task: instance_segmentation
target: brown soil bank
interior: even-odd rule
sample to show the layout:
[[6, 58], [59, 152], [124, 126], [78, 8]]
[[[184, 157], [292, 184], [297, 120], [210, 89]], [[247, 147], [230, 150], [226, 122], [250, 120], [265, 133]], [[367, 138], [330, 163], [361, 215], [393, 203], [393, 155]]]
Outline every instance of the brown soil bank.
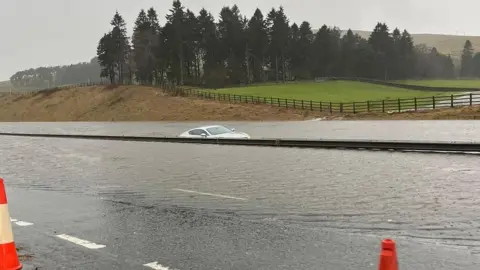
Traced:
[[480, 106], [412, 112], [388, 114], [376, 113], [362, 114], [330, 115], [323, 113], [274, 107], [267, 105], [237, 104], [231, 104], [215, 101], [203, 100], [191, 97], [175, 97], [167, 95], [155, 88], [136, 86], [99, 87], [84, 87], [65, 90], [45, 91], [29, 94], [4, 94], [0, 96], [0, 121], [192, 121], [221, 120], [240, 121], [244, 120], [257, 121], [288, 120], [305, 120], [317, 118], [323, 118], [327, 120], [418, 120], [469, 119], [480, 119]]
[[240, 104], [231, 104], [186, 97], [175, 97], [167, 95], [155, 88], [149, 87], [131, 86], [107, 87], [100, 86], [96, 87], [84, 87], [64, 90], [50, 91], [45, 91], [29, 94], [5, 94], [0, 97], [0, 121], [187, 121], [220, 120], [293, 120], [311, 119], [322, 115], [300, 110], [292, 110], [264, 105]]

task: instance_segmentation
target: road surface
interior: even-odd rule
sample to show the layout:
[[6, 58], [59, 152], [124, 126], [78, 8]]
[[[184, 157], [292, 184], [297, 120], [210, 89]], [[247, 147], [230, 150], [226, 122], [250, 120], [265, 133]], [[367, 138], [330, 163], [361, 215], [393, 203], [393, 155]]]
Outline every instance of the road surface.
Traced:
[[0, 170], [5, 181], [16, 244], [24, 253], [34, 255], [30, 260], [24, 260], [27, 269], [168, 269], [184, 270], [189, 269], [376, 269], [381, 238], [391, 237], [397, 241], [401, 269], [431, 270], [480, 269], [478, 202], [479, 180], [478, 157], [423, 154], [326, 150], [276, 149], [241, 147], [73, 140], [34, 138], [1, 138]]
[[[24, 261], [27, 269], [97, 269], [295, 269], [376, 269], [379, 245], [381, 237], [344, 233], [332, 230], [314, 229], [298, 226], [283, 226], [274, 222], [251, 221], [236, 217], [234, 213], [219, 214], [200, 209], [178, 207], [171, 205], [156, 205], [134, 204], [81, 195], [64, 194], [60, 192], [26, 190], [11, 187], [8, 191], [9, 204], [16, 243], [26, 252], [33, 255], [33, 259]], [[479, 269], [480, 257], [467, 249], [420, 242], [409, 239], [397, 239], [401, 269], [450, 269]], [[221, 204], [223, 200], [236, 200], [231, 198], [192, 193], [199, 200], [211, 200]]]

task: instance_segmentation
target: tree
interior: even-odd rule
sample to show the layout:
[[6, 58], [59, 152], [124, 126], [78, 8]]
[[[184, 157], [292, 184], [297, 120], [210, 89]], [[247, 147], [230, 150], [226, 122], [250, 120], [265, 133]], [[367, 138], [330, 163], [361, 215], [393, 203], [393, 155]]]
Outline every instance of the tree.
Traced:
[[111, 53], [114, 49], [114, 42], [111, 33], [107, 33], [101, 38], [97, 47], [97, 53], [98, 61], [101, 67], [101, 72], [100, 76], [103, 78], [108, 78], [112, 84], [116, 82], [115, 61], [115, 56]]
[[146, 12], [142, 9], [139, 14], [135, 22], [132, 39], [132, 44], [133, 48], [134, 56], [133, 58], [136, 64], [135, 71], [135, 76], [138, 81], [143, 84], [151, 84], [153, 80], [152, 67], [153, 49], [152, 43], [155, 37], [150, 21], [148, 20]]
[[480, 53], [476, 53], [473, 58], [472, 61], [472, 73], [471, 75], [475, 77], [480, 77]]
[[[99, 63], [102, 67], [101, 76], [109, 78], [111, 83], [126, 83], [125, 76], [129, 74], [129, 69], [127, 65], [131, 50], [128, 38], [126, 35], [126, 23], [120, 14], [117, 11], [110, 23], [113, 28], [110, 32], [106, 34], [101, 38], [97, 47], [97, 55]], [[132, 81], [130, 77], [128, 81]]]
[[219, 38], [219, 34], [212, 15], [204, 9], [202, 9], [197, 17], [198, 24], [200, 53], [203, 65], [203, 73], [202, 80], [207, 87], [216, 88], [223, 87], [225, 84], [226, 76], [226, 72], [224, 64], [223, 54]]
[[264, 67], [265, 67], [266, 55], [268, 47], [268, 33], [267, 24], [261, 11], [257, 8], [248, 23], [248, 26], [246, 31], [246, 35], [248, 51], [248, 62], [251, 68], [252, 72], [253, 81], [260, 82], [265, 80]]
[[313, 52], [315, 61], [314, 74], [317, 77], [321, 77], [334, 76], [339, 73], [340, 67], [339, 68], [340, 50], [340, 31], [336, 28], [330, 28], [325, 25], [323, 25], [317, 33], [313, 42]]
[[473, 75], [472, 68], [473, 52], [473, 48], [472, 43], [468, 40], [467, 40], [464, 45], [462, 52], [461, 59], [461, 63], [460, 76], [465, 77], [469, 77]]
[[393, 44], [393, 39], [389, 33], [389, 27], [384, 23], [377, 23], [377, 24], [370, 36], [368, 41], [372, 48], [375, 53], [374, 57], [375, 67], [375, 78], [382, 78], [386, 80], [389, 78], [389, 71], [392, 65], [390, 62], [395, 60], [393, 58], [394, 53]]
[[282, 81], [285, 82], [286, 78], [286, 67], [288, 58], [287, 51], [288, 51], [290, 31], [289, 22], [285, 14], [282, 6], [280, 6], [278, 10], [272, 9], [269, 13], [267, 17], [267, 23], [269, 27], [269, 46], [270, 66], [272, 70], [275, 70], [275, 78], [278, 83], [279, 79], [279, 75], [281, 70], [282, 77]]
[[413, 40], [410, 34], [405, 30], [404, 30], [401, 37], [397, 47], [396, 48], [399, 59], [398, 67], [398, 72], [397, 77], [400, 79], [406, 79], [412, 77], [415, 63], [414, 46]]
[[296, 79], [311, 79], [312, 77], [313, 62], [312, 60], [313, 54], [312, 50], [313, 34], [309, 23], [305, 21], [299, 27], [294, 23], [291, 27], [290, 47], [288, 52], [290, 60], [290, 65], [292, 76]]
[[112, 46], [108, 49], [111, 49], [111, 53], [114, 59], [115, 59], [114, 64], [115, 69], [118, 76], [118, 83], [124, 83], [127, 60], [129, 55], [130, 49], [129, 41], [127, 35], [126, 24], [122, 16], [117, 12], [116, 12], [111, 22], [113, 28], [111, 32], [111, 40]]
[[181, 85], [185, 84], [184, 83], [184, 49], [185, 45], [184, 43], [185, 13], [184, 8], [179, 0], [175, 0], [169, 14], [166, 16], [167, 22], [164, 28], [165, 45], [166, 43], [165, 49], [169, 51], [168, 57], [169, 59], [170, 70], [171, 72], [169, 77]]
[[[56, 85], [97, 81], [106, 78], [112, 83], [169, 84], [191, 85], [218, 88], [228, 85], [248, 84], [252, 82], [275, 81], [340, 76], [390, 80], [414, 78], [451, 78], [455, 70], [452, 58], [426, 46], [415, 45], [412, 37], [405, 29], [402, 33], [397, 27], [390, 33], [386, 23], [377, 23], [368, 39], [363, 38], [348, 29], [343, 36], [337, 27], [324, 25], [315, 32], [306, 20], [300, 23], [290, 22], [282, 6], [270, 10], [266, 15], [258, 8], [247, 21], [236, 5], [222, 7], [217, 24], [209, 11], [202, 9], [197, 15], [183, 5], [179, 0], [173, 0], [164, 25], [160, 25], [157, 12], [154, 8], [140, 10], [134, 24], [131, 40], [127, 36], [126, 23], [117, 11], [110, 22], [111, 29], [100, 38], [97, 45], [97, 57], [86, 63], [64, 66], [34, 68], [16, 72], [10, 79], [13, 86], [24, 87], [46, 88]], [[480, 76], [480, 55], [473, 56], [472, 42], [466, 41], [462, 55], [461, 76]]]
[[240, 14], [239, 8], [235, 5], [232, 7], [226, 7], [222, 8], [218, 25], [220, 44], [223, 57], [226, 63], [226, 70], [228, 79], [231, 84], [239, 84], [243, 82], [248, 82], [248, 77], [246, 69], [246, 62], [247, 40], [245, 35], [246, 21]]

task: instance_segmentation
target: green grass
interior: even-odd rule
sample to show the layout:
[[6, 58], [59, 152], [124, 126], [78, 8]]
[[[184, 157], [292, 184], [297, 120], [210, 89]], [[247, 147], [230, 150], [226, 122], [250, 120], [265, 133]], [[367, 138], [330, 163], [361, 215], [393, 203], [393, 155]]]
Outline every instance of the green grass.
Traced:
[[296, 83], [259, 85], [255, 85], [246, 87], [226, 88], [213, 91], [215, 93], [250, 96], [269, 97], [286, 99], [307, 100], [330, 102], [359, 102], [364, 101], [387, 100], [420, 97], [445, 96], [452, 93], [425, 91], [417, 91], [379, 85], [359, 82], [339, 81], [329, 81], [316, 83], [311, 82], [305, 83]]
[[476, 88], [480, 88], [480, 80], [475, 80], [459, 79], [457, 80], [407, 80], [395, 81], [395, 82], [404, 84], [415, 85], [425, 86], [438, 87], [455, 87]]

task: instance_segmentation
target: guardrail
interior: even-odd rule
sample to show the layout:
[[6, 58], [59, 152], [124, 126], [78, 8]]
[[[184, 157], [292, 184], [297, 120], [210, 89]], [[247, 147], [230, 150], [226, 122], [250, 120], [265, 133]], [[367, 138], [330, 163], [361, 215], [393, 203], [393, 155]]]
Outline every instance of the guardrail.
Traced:
[[455, 152], [459, 153], [470, 152], [480, 153], [480, 142], [450, 142], [394, 141], [360, 140], [332, 140], [324, 139], [320, 140], [304, 139], [273, 139], [269, 138], [255, 139], [197, 138], [165, 137], [133, 136], [86, 135], [82, 134], [40, 134], [18, 133], [0, 133], [0, 136], [36, 137], [51, 138], [60, 138], [79, 139], [100, 140], [123, 141], [148, 142], [180, 143], [230, 145], [249, 146], [279, 147], [298, 148], [339, 149], [372, 150], [395, 150], [400, 151]]
[[[177, 86], [170, 84], [163, 84], [156, 87], [172, 95], [185, 96], [193, 96], [202, 99], [213, 100], [230, 103], [261, 104], [292, 109], [315, 111], [330, 113], [370, 113], [374, 112], [381, 113], [390, 113], [410, 111], [417, 111], [441, 108], [451, 108], [463, 106], [471, 106], [480, 104], [480, 93], [474, 93], [413, 98], [402, 98], [383, 100], [371, 100], [355, 102], [326, 102], [310, 100], [302, 100], [273, 97], [252, 96], [218, 93], [218, 92], [195, 88], [190, 88]], [[103, 83], [85, 83], [40, 90], [34, 92], [48, 93], [64, 89], [86, 86], [107, 85]]]

